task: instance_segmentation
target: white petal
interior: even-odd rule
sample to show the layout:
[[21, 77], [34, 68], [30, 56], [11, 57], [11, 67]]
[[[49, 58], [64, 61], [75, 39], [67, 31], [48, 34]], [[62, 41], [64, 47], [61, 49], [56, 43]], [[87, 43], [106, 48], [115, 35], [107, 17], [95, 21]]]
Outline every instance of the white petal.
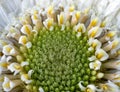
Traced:
[[26, 65], [28, 65], [30, 64], [26, 61], [22, 62], [21, 65], [22, 67]]
[[14, 72], [14, 76], [15, 75], [21, 71], [21, 67], [20, 64], [16, 63], [11, 63], [8, 67], [8, 69], [12, 72]]
[[95, 56], [92, 56], [88, 58], [89, 61], [93, 61], [97, 59], [96, 58]]
[[107, 60], [109, 56], [103, 49], [97, 49], [95, 53], [97, 59], [101, 61]]
[[31, 77], [31, 76], [34, 71], [33, 70], [29, 70], [28, 72], [28, 76]]
[[44, 92], [43, 88], [40, 87], [39, 90], [39, 92]]
[[93, 27], [92, 29], [88, 31], [88, 35], [90, 38], [94, 38], [100, 36], [101, 32], [102, 34], [102, 29], [101, 29], [98, 27]]
[[21, 32], [27, 35], [30, 35], [32, 30], [32, 29], [31, 25], [25, 25], [21, 28]]
[[85, 91], [86, 87], [85, 88], [82, 84], [83, 81], [80, 81], [78, 85], [79, 85], [80, 89], [83, 91]]

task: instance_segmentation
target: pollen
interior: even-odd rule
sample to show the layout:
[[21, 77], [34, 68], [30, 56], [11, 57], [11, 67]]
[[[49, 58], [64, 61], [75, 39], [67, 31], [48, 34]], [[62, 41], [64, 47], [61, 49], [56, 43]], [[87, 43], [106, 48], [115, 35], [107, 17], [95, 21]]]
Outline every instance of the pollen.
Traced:
[[3, 87], [8, 88], [10, 88], [10, 82], [8, 82], [4, 84]]

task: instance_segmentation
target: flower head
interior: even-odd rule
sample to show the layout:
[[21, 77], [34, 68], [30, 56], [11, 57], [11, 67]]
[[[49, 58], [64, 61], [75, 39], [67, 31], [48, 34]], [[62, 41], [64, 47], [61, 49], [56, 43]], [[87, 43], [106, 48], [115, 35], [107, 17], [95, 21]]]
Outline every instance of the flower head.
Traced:
[[0, 2], [0, 57], [0, 91], [13, 92], [27, 92], [25, 91], [34, 92], [96, 92], [120, 92], [120, 39], [119, 34], [120, 26], [120, 14], [119, 10], [120, 2], [119, 0], [114, 0], [114, 2], [111, 0], [90, 0], [92, 1], [84, 0], [68, 0], [64, 1], [60, 0], [8, 0], [6, 1], [4, 0]]

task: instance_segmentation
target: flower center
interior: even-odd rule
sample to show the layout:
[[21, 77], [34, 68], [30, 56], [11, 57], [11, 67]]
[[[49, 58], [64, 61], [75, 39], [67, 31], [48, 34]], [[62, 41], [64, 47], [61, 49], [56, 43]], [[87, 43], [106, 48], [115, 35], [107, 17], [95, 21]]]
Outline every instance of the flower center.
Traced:
[[43, 28], [39, 31], [38, 35], [33, 38], [31, 42], [32, 42], [32, 47], [28, 49], [25, 55], [24, 56], [26, 60], [24, 60], [29, 62], [29, 65], [28, 65], [24, 67], [24, 71], [28, 72], [31, 68], [34, 71], [31, 77], [31, 79], [34, 81], [30, 84], [33, 85], [35, 85], [37, 87], [42, 87], [45, 91], [45, 92], [49, 90], [50, 91], [71, 91], [75, 91], [79, 90], [78, 84], [80, 81], [84, 81], [83, 84], [85, 86], [96, 81], [96, 76], [95, 78], [96, 71], [93, 70], [89, 68], [89, 63], [91, 62], [87, 59], [90, 57], [94, 54], [94, 51], [90, 51], [87, 49], [91, 46], [89, 46], [87, 41], [88, 41], [87, 33], [82, 33], [80, 37], [77, 37], [77, 32], [73, 31], [73, 28], [65, 27], [65, 29], [61, 31], [61, 27], [57, 26], [56, 25], [52, 31]]

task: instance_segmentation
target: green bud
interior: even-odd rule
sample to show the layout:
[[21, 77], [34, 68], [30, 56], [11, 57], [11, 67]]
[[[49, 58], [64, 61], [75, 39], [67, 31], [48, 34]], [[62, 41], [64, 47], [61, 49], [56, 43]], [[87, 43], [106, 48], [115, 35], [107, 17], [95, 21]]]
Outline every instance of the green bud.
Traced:
[[97, 72], [94, 70], [92, 70], [91, 75], [96, 75]]
[[83, 84], [85, 85], [83, 86], [86, 86], [90, 83], [87, 81], [86, 80]]
[[55, 88], [55, 92], [60, 92], [58, 88]]
[[83, 80], [88, 80], [89, 78], [89, 76], [88, 75], [84, 75], [83, 78]]
[[39, 89], [35, 86], [33, 86], [33, 92], [37, 92], [38, 90]]
[[29, 66], [24, 66], [25, 71], [27, 72], [31, 69], [30, 68]]
[[73, 86], [69, 89], [73, 92], [75, 90], [75, 86]]
[[27, 48], [24, 46], [20, 46], [20, 51], [23, 53], [27, 52]]
[[44, 90], [46, 92], [50, 91], [49, 90], [48, 87], [45, 87]]
[[91, 82], [94, 82], [96, 79], [95, 75], [94, 77], [93, 75], [90, 79]]

